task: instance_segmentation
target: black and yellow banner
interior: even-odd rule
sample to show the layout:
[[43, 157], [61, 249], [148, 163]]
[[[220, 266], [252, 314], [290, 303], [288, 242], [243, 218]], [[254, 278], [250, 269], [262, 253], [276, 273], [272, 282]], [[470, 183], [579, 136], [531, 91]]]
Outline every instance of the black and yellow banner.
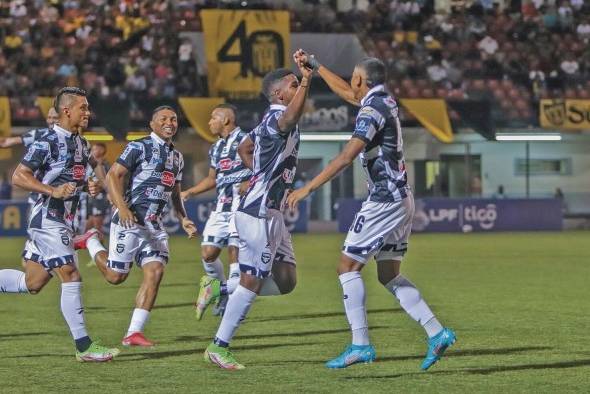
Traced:
[[590, 129], [590, 100], [572, 99], [544, 99], [540, 101], [540, 123], [542, 128], [553, 128], [579, 130]]
[[208, 72], [208, 83], [210, 95], [238, 99], [256, 98], [260, 93], [262, 77], [271, 70], [282, 67], [288, 67], [290, 57], [290, 32], [289, 11], [274, 11], [252, 10], [245, 11], [208, 9], [201, 12]]
[[448, 114], [446, 102], [441, 99], [400, 99], [401, 104], [433, 135], [442, 142], [449, 143], [453, 141], [453, 135], [451, 123]]

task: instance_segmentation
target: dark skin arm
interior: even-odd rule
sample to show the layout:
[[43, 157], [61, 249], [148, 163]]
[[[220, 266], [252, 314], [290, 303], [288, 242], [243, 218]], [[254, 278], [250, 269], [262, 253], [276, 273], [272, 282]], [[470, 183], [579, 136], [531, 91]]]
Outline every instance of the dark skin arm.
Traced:
[[249, 135], [247, 139], [246, 137], [238, 147], [238, 153], [244, 165], [251, 170], [253, 170], [253, 161], [254, 143]]
[[203, 179], [198, 183], [194, 186], [180, 193], [180, 196], [183, 201], [186, 201], [189, 197], [197, 195], [215, 188], [216, 186], [216, 172], [214, 168], [209, 168], [209, 172], [207, 177]]
[[110, 200], [118, 210], [121, 225], [126, 228], [132, 228], [137, 221], [135, 215], [131, 212], [124, 199], [123, 192], [124, 187], [123, 184], [125, 177], [128, 172], [127, 168], [118, 163], [114, 163], [111, 167], [106, 177], [107, 190]]
[[192, 238], [196, 236], [197, 230], [194, 222], [190, 220], [187, 216], [183, 201], [181, 198], [181, 187], [180, 182], [177, 182], [174, 187], [172, 192], [171, 201], [176, 213], [178, 217], [181, 221], [183, 229], [188, 234], [188, 238]]
[[97, 180], [93, 177], [88, 180], [88, 190], [89, 194], [93, 197], [100, 193], [103, 189], [106, 182], [106, 174], [102, 165], [98, 162], [97, 162], [95, 158], [91, 156], [89, 159], [89, 163], [94, 170], [95, 174], [96, 174]]
[[358, 155], [362, 152], [366, 145], [366, 142], [358, 138], [353, 137], [349, 141], [340, 154], [333, 159], [322, 171], [322, 172], [301, 188], [293, 191], [287, 198], [287, 204], [292, 211], [297, 206], [298, 202], [306, 198], [309, 194], [317, 189], [327, 182], [335, 177], [344, 169], [349, 166]]

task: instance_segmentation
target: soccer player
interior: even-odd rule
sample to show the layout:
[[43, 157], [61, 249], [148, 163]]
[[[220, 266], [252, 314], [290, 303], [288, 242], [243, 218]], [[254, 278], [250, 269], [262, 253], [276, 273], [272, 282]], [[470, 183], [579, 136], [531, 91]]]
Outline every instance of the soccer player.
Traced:
[[350, 85], [318, 62], [314, 57], [300, 53], [300, 61], [315, 69], [333, 91], [346, 101], [361, 107], [352, 137], [339, 155], [317, 176], [303, 187], [294, 191], [286, 201], [292, 210], [298, 202], [333, 178], [359, 155], [368, 179], [369, 195], [357, 214], [345, 240], [338, 271], [344, 295], [344, 306], [352, 332], [352, 344], [340, 355], [326, 364], [327, 368], [344, 368], [357, 362], [372, 362], [375, 358], [375, 351], [369, 340], [365, 301], [365, 288], [360, 272], [370, 258], [374, 255], [378, 269], [378, 278], [381, 284], [398, 299], [403, 309], [424, 328], [428, 337], [428, 350], [421, 367], [425, 370], [438, 361], [446, 349], [456, 341], [454, 331], [442, 326], [424, 300], [415, 285], [400, 273], [401, 260], [407, 249], [414, 209], [413, 197], [407, 181], [402, 148], [403, 144], [397, 103], [385, 90], [386, 72], [385, 65], [377, 58], [368, 58], [355, 65]]
[[[184, 205], [180, 197], [182, 176], [184, 163], [182, 154], [173, 147], [172, 140], [178, 129], [177, 113], [170, 106], [161, 106], [154, 109], [150, 124], [152, 134], [142, 139], [129, 143], [107, 174], [107, 192], [116, 209], [111, 220], [109, 249], [108, 253], [101, 243], [99, 231], [93, 228], [75, 240], [78, 248], [86, 248], [107, 281], [112, 284], [119, 284], [126, 281], [134, 259], [143, 272], [143, 280], [136, 297], [136, 304], [127, 333], [121, 342], [126, 346], [151, 346], [155, 344], [146, 338], [143, 332], [156, 298], [161, 280], [169, 257], [168, 242], [168, 235], [162, 223], [162, 212], [166, 204], [171, 201], [182, 223], [183, 228], [190, 238], [196, 236], [196, 226], [186, 215]], [[127, 176], [128, 182], [124, 185]]]
[[[10, 269], [0, 270], [0, 293], [23, 293], [38, 294], [53, 276], [58, 276], [62, 282], [61, 301], [61, 310], [75, 342], [77, 360], [94, 362], [109, 361], [120, 352], [116, 349], [109, 349], [91, 340], [86, 330], [81, 294], [81, 278], [77, 266], [77, 257], [74, 250], [73, 233], [73, 220], [78, 206], [80, 191], [87, 186], [90, 194], [95, 195], [100, 189], [100, 183], [86, 180], [86, 164], [96, 167], [96, 163], [90, 156], [90, 147], [87, 141], [78, 133], [79, 129], [87, 126], [90, 113], [86, 94], [83, 90], [73, 87], [67, 87], [60, 90], [54, 102], [55, 108], [59, 115], [59, 123], [55, 125], [30, 146], [27, 152], [13, 175], [13, 183], [22, 188], [39, 194], [29, 220], [28, 231], [29, 237], [24, 249], [23, 256], [26, 261], [25, 272]], [[34, 174], [38, 171], [38, 179]]]
[[[88, 196], [87, 203], [87, 219], [85, 229], [87, 231], [93, 228], [95, 228], [102, 232], [104, 220], [104, 217], [109, 209], [110, 205], [105, 192], [103, 191], [94, 196]], [[102, 166], [105, 173], [109, 171], [109, 166], [105, 159], [107, 149], [105, 144], [101, 143], [96, 143], [92, 145], [91, 154], [98, 164]]]
[[297, 123], [302, 115], [311, 79], [311, 71], [298, 63], [302, 76], [301, 83], [289, 69], [278, 69], [270, 72], [263, 78], [262, 91], [271, 104], [262, 121], [239, 146], [239, 153], [246, 166], [254, 170], [248, 191], [242, 198], [235, 216], [235, 223], [239, 237], [239, 253], [240, 283], [229, 299], [215, 338], [205, 351], [204, 358], [224, 369], [244, 369], [243, 365], [237, 362], [228, 347], [241, 321], [246, 315], [257, 295], [273, 295], [286, 294], [292, 291], [296, 283], [295, 259], [290, 236], [285, 226], [282, 211], [286, 197], [292, 185], [296, 169], [300, 137]]
[[[236, 114], [237, 110], [232, 104], [221, 104], [212, 111], [209, 126], [212, 134], [220, 137], [218, 141], [212, 146], [209, 152], [210, 167], [208, 176], [191, 188], [181, 193], [183, 200], [215, 188], [217, 189], [217, 197], [216, 208], [210, 215], [203, 232], [201, 247], [202, 261], [206, 274], [201, 278], [199, 295], [196, 305], [196, 314], [199, 321], [212, 298], [207, 291], [212, 279], [217, 279], [221, 286], [220, 290], [221, 298], [218, 309], [214, 310], [214, 314], [222, 314], [229, 294], [233, 293], [239, 281], [239, 269], [237, 261], [238, 249], [238, 238], [233, 223], [233, 217], [239, 203], [240, 196], [245, 193], [252, 173], [250, 169], [246, 168], [237, 152], [239, 144], [247, 137], [247, 133], [240, 129], [236, 124]], [[226, 281], [223, 264], [219, 258], [221, 249], [228, 245], [228, 254], [230, 265], [230, 279]]]

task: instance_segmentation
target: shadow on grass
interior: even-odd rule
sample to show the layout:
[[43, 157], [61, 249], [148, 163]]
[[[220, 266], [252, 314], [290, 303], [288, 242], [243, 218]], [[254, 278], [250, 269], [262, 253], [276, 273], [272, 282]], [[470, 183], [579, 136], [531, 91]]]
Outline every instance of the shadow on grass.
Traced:
[[[270, 317], [252, 318], [247, 319], [250, 322], [257, 322], [276, 321], [291, 320], [308, 319], [321, 318], [341, 316], [344, 318], [345, 314], [344, 310], [336, 312], [326, 312], [303, 314], [286, 315]], [[385, 313], [399, 313], [404, 311], [399, 308], [385, 308], [381, 309], [370, 309], [366, 311], [370, 315]]]
[[486, 375], [495, 373], [519, 371], [530, 370], [559, 369], [563, 369], [581, 367], [590, 367], [590, 359], [586, 359], [582, 360], [562, 361], [559, 362], [534, 364], [505, 365], [493, 367], [481, 368], [473, 368], [453, 370], [442, 370], [427, 372], [416, 372], [387, 375], [367, 376], [347, 376], [342, 378], [346, 380], [353, 379], [394, 379], [403, 377], [422, 376], [435, 374], [436, 375], [470, 374], [479, 375]]
[[19, 332], [21, 333], [1, 334], [0, 333], [0, 338], [5, 339], [15, 338], [19, 337], [40, 336], [44, 335], [48, 335], [55, 334], [52, 332]]
[[[233, 339], [254, 339], [282, 337], [288, 338], [291, 337], [300, 337], [321, 335], [326, 334], [347, 333], [351, 332], [349, 328], [344, 328], [342, 329], [337, 329], [321, 330], [298, 332], [288, 332], [260, 334], [240, 335], [236, 335]], [[210, 336], [205, 337], [201, 336], [180, 336], [175, 339], [175, 342], [189, 342], [207, 340], [211, 338]], [[371, 329], [384, 329], [391, 328], [390, 326], [372, 326]]]

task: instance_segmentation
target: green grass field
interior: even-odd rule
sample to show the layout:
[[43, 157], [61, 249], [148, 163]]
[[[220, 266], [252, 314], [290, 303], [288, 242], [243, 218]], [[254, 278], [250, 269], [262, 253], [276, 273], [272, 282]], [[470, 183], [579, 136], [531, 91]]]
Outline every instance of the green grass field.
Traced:
[[[340, 372], [324, 369], [324, 361], [338, 354], [350, 339], [335, 270], [343, 235], [295, 235], [294, 241], [298, 264], [298, 286], [290, 296], [258, 298], [232, 344], [237, 358], [248, 368], [237, 372], [223, 371], [203, 362], [202, 353], [217, 329], [218, 319], [208, 313], [202, 322], [195, 321], [192, 304], [196, 296], [196, 283], [202, 272], [198, 244], [179, 237], [171, 240], [172, 258], [145, 334], [159, 343], [154, 349], [125, 349], [115, 361], [103, 364], [80, 364], [75, 361], [73, 344], [59, 310], [59, 283], [55, 279], [38, 295], [0, 295], [0, 392], [231, 392], [235, 393], [318, 392], [360, 393], [383, 392], [506, 392], [587, 392], [590, 388], [590, 350], [587, 333], [589, 326], [590, 232], [567, 232], [559, 233], [532, 233], [445, 235], [413, 235], [403, 272], [415, 282], [442, 322], [455, 329], [459, 340], [446, 357], [425, 374], [418, 369], [426, 347], [422, 329], [400, 310], [398, 302], [377, 282], [374, 262], [363, 273], [367, 287], [371, 338], [377, 349], [378, 361], [370, 365], [356, 365]], [[87, 325], [92, 336], [111, 346], [119, 343], [127, 327], [141, 273], [135, 267], [128, 281], [119, 287], [106, 284], [96, 269], [85, 267], [87, 254], [81, 255]], [[0, 268], [18, 268], [23, 240], [16, 238], [0, 239]]]

